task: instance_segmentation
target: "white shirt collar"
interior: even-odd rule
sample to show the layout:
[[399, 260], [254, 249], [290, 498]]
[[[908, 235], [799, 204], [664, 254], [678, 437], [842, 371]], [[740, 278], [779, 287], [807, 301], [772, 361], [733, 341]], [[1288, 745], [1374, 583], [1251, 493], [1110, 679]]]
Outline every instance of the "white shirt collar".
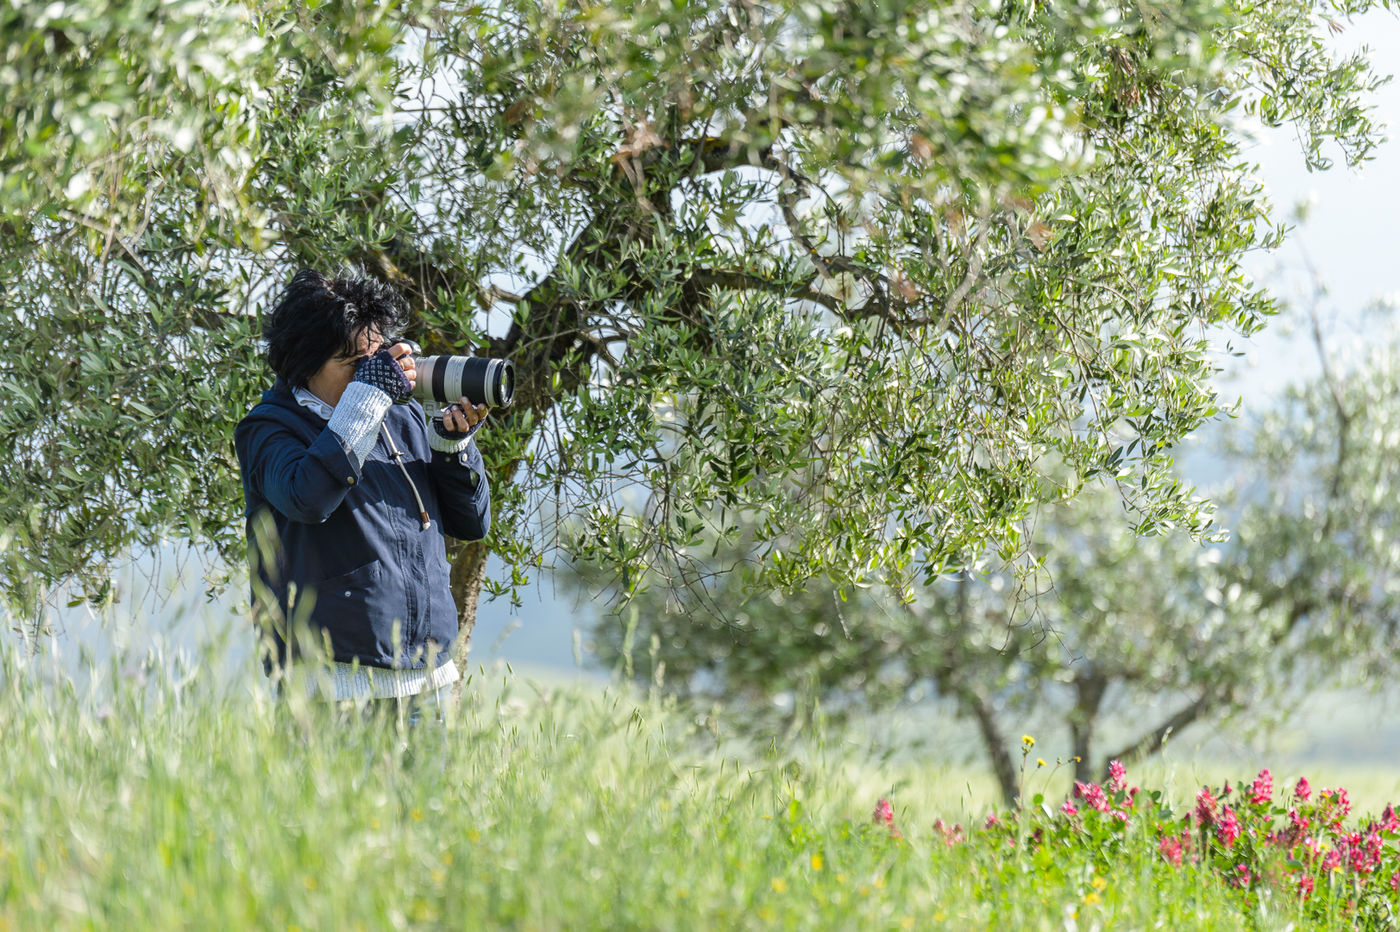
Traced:
[[299, 386], [293, 388], [293, 394], [298, 403], [310, 409], [324, 419], [329, 420], [334, 409], [333, 406], [329, 405], [307, 389]]

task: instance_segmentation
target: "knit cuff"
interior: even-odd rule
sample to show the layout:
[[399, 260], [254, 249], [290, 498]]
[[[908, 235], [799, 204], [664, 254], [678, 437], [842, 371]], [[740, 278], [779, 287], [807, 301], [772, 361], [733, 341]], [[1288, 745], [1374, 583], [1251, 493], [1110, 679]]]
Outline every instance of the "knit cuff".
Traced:
[[352, 381], [346, 388], [335, 407], [328, 424], [328, 428], [340, 436], [361, 466], [374, 446], [380, 426], [393, 403], [387, 393], [366, 383]]
[[471, 443], [475, 433], [484, 422], [484, 418], [472, 426], [468, 431], [448, 436], [446, 432], [441, 429], [441, 422], [436, 420], [430, 421], [428, 433], [429, 445], [433, 450], [445, 453], [458, 453], [466, 450]]

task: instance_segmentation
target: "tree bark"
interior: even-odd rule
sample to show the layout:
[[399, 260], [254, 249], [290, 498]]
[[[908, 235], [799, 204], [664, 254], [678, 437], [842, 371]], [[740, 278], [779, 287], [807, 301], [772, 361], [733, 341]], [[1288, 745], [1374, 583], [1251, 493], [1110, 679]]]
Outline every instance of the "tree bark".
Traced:
[[1091, 762], [1092, 747], [1097, 716], [1107, 687], [1106, 678], [1095, 672], [1090, 672], [1075, 678], [1077, 697], [1075, 709], [1070, 714], [1069, 719], [1075, 767], [1074, 772], [1076, 781], [1088, 783], [1093, 780], [1093, 768]]
[[1007, 748], [1007, 743], [996, 720], [990, 701], [970, 688], [965, 688], [959, 691], [959, 702], [973, 713], [981, 733], [985, 748], [993, 766], [994, 774], [1000, 786], [1005, 804], [1009, 808], [1016, 808], [1020, 791], [1017, 771], [1012, 757]]
[[459, 699], [465, 676], [465, 670], [477, 613], [489, 549], [484, 541], [474, 541], [463, 544], [453, 560], [451, 572], [451, 585], [458, 609], [459, 630], [453, 653], [453, 659], [463, 675], [454, 686], [454, 698]]
[[970, 685], [964, 675], [964, 649], [966, 633], [970, 629], [972, 608], [969, 593], [970, 580], [967, 574], [962, 574], [957, 582], [955, 611], [958, 627], [944, 666], [935, 677], [939, 689], [945, 694], [954, 696], [965, 713], [970, 711], [977, 724], [984, 746], [1008, 809], [1016, 806], [1019, 794], [1019, 782], [1016, 768], [997, 720], [991, 700]]

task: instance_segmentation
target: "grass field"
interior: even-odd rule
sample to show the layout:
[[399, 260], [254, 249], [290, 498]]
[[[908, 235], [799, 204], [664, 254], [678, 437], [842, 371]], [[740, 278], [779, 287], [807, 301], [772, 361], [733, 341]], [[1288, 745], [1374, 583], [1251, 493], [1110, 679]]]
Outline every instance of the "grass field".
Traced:
[[[251, 679], [220, 684], [157, 659], [144, 667], [111, 665], [78, 688], [70, 677], [9, 651], [3, 655], [0, 724], [0, 929], [219, 928], [316, 929], [446, 928], [595, 929], [1222, 928], [1353, 927], [1362, 912], [1342, 870], [1319, 873], [1318, 893], [1307, 900], [1261, 884], [1246, 890], [1222, 882], [1219, 858], [1173, 865], [1161, 853], [1162, 820], [1136, 817], [1119, 827], [1090, 813], [1070, 821], [1054, 810], [1065, 788], [1032, 767], [1026, 790], [1045, 794], [1047, 808], [950, 845], [935, 820], [964, 821], [991, 808], [990, 787], [976, 771], [907, 755], [884, 755], [840, 737], [789, 753], [722, 739], [676, 710], [613, 690], [536, 687], [513, 675], [476, 677], [447, 727], [421, 727], [403, 736], [392, 723], [333, 726], [320, 706], [273, 702]], [[1179, 766], [1162, 802], [1190, 809], [1197, 779]], [[871, 820], [880, 798], [891, 799], [893, 827]]]

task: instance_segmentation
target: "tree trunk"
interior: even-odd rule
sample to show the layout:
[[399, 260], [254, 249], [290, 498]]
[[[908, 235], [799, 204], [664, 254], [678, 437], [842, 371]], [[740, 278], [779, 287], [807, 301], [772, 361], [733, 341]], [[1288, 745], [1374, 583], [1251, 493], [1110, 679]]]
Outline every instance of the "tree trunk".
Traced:
[[489, 549], [483, 540], [464, 543], [454, 558], [451, 571], [451, 587], [458, 607], [459, 617], [459, 628], [453, 659], [462, 674], [454, 687], [454, 699], [460, 700], [461, 690], [466, 677], [466, 663], [470, 648], [470, 642], [476, 619]]
[[1078, 677], [1074, 680], [1078, 696], [1076, 705], [1069, 718], [1075, 767], [1074, 772], [1076, 781], [1087, 783], [1093, 781], [1093, 769], [1091, 763], [1092, 744], [1097, 717], [1107, 685], [1105, 678], [1092, 672]]
[[955, 609], [958, 626], [953, 645], [946, 658], [947, 664], [937, 677], [939, 690], [954, 695], [964, 714], [970, 712], [977, 724], [986, 752], [1008, 808], [1016, 808], [1020, 790], [1017, 770], [997, 720], [991, 699], [977, 690], [963, 674], [965, 637], [971, 626], [971, 601], [969, 597], [969, 576], [965, 573], [958, 578]]
[[997, 723], [991, 702], [968, 686], [959, 691], [959, 702], [972, 713], [978, 725], [986, 751], [990, 760], [1006, 806], [1010, 809], [1017, 808], [1020, 791], [1017, 769], [1007, 747], [1007, 743]]

